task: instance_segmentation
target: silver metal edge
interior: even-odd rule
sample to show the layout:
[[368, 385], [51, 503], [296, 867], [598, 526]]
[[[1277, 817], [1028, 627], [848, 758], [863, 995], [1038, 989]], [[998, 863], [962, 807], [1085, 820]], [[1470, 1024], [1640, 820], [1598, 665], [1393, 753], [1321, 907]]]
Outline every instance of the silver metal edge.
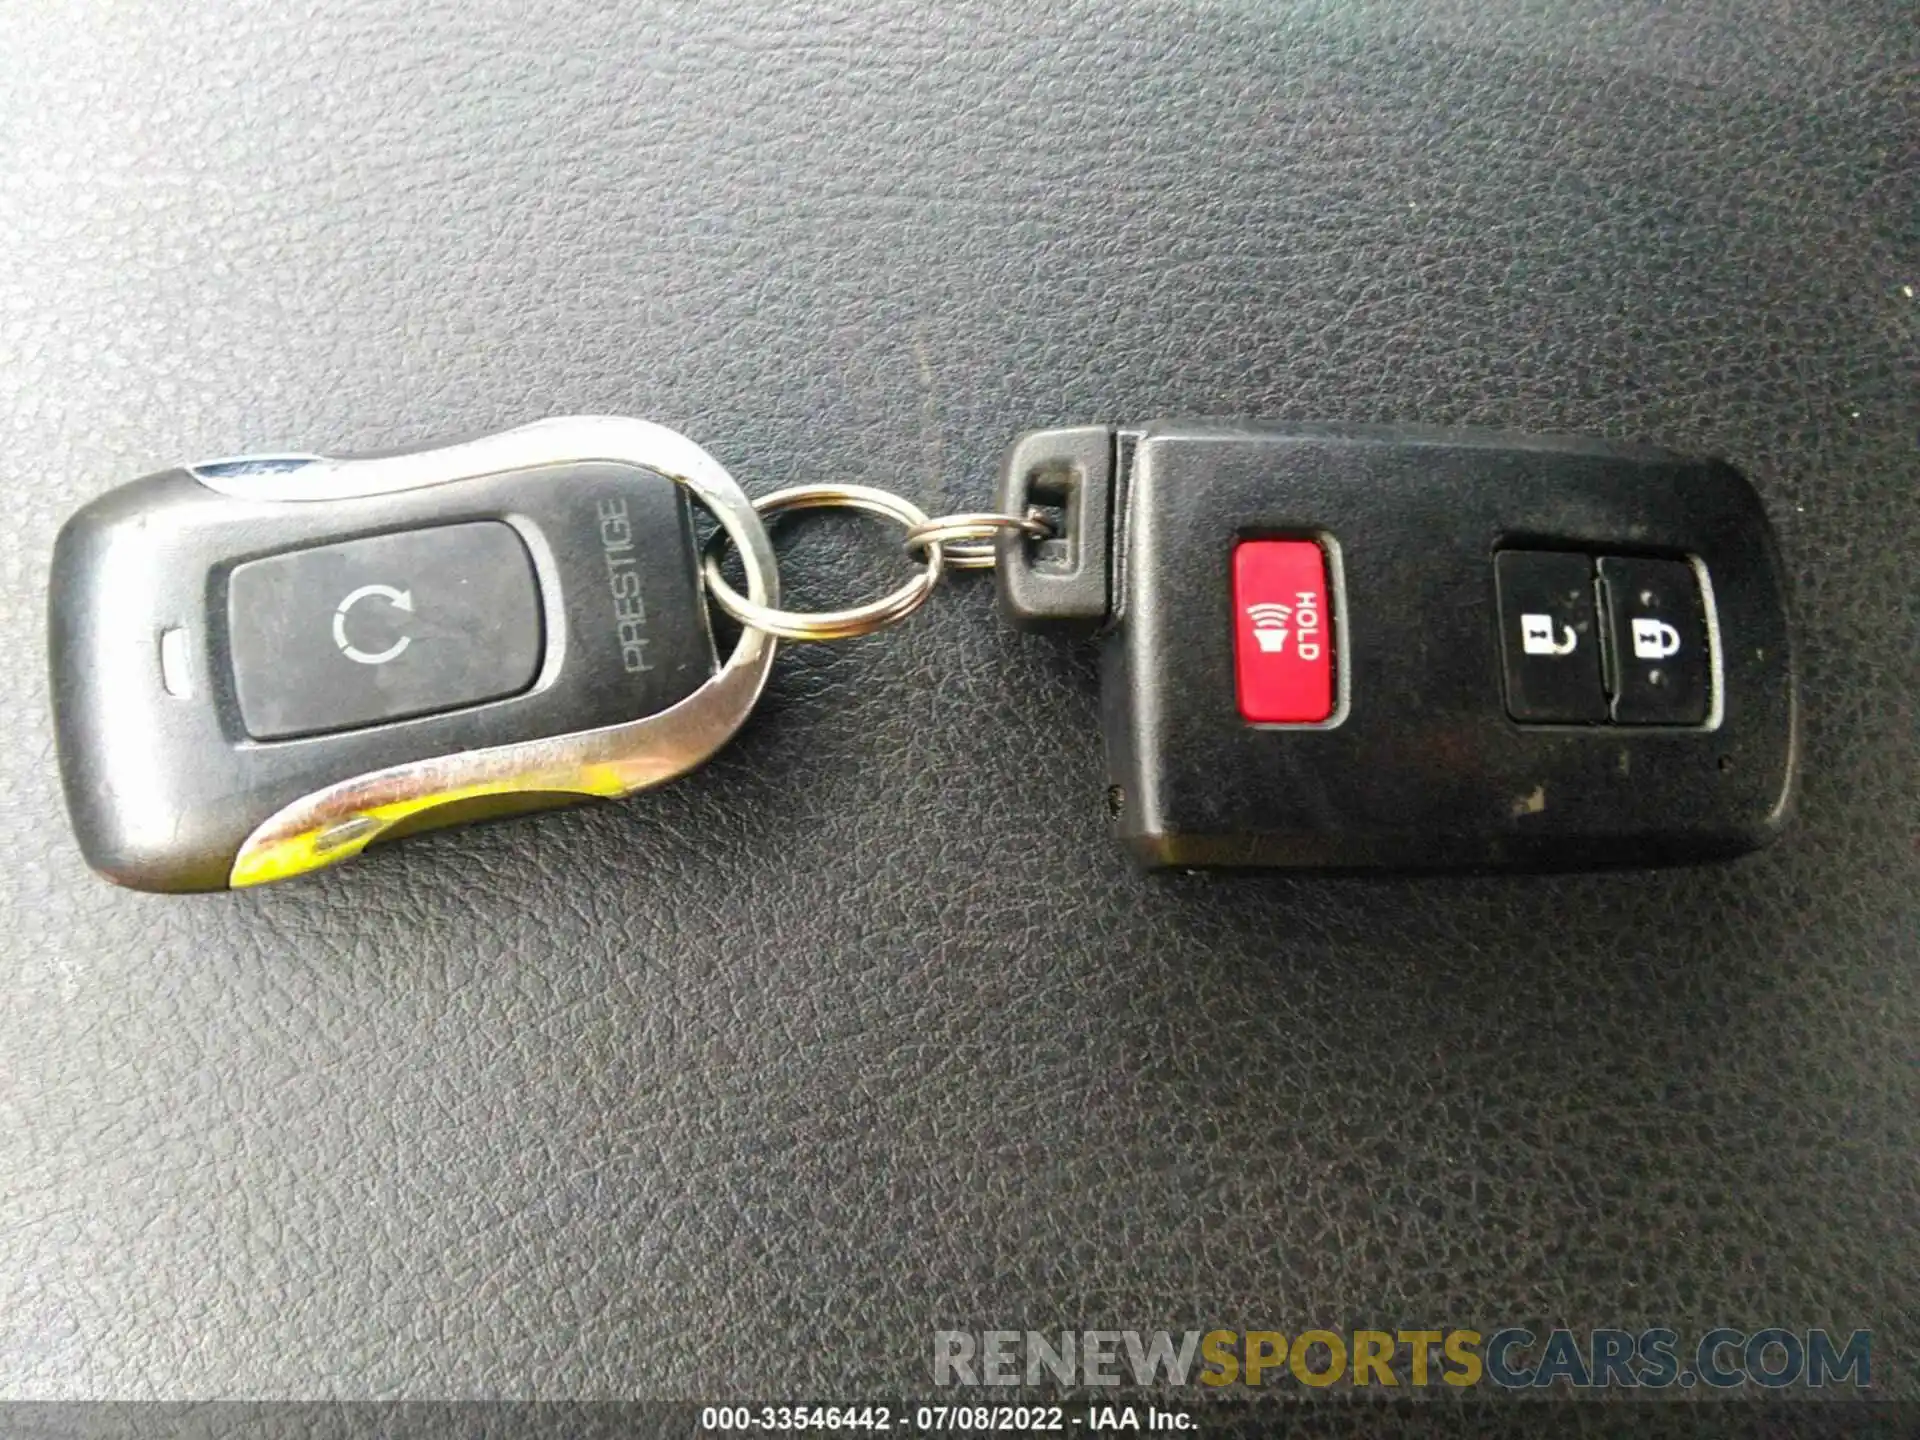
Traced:
[[1685, 558], [1694, 575], [1703, 610], [1708, 647], [1710, 692], [1709, 713], [1698, 729], [1705, 731], [1715, 731], [1721, 727], [1725, 716], [1725, 674], [1724, 647], [1712, 578], [1704, 560], [1698, 555], [1690, 554]]
[[[243, 842], [230, 869], [230, 884], [243, 885], [279, 877], [254, 871], [276, 851], [302, 837], [339, 836], [337, 853], [285, 873], [298, 873], [353, 854], [404, 815], [384, 820], [366, 813], [376, 807], [476, 794], [554, 792], [615, 796], [662, 783], [697, 767], [736, 734], [760, 696], [777, 649], [775, 638], [746, 628], [722, 668], [684, 700], [657, 714], [622, 724], [410, 762], [347, 779], [300, 798], [263, 821]], [[508, 471], [601, 461], [634, 465], [666, 476], [686, 489], [715, 515], [741, 556], [751, 598], [760, 605], [778, 605], [778, 567], [764, 524], [748, 497], [724, 467], [697, 443], [657, 423], [618, 417], [563, 417], [432, 450], [369, 459], [328, 458], [287, 473], [236, 477], [196, 475], [202, 485], [235, 498], [256, 502], [326, 501], [396, 493]]]

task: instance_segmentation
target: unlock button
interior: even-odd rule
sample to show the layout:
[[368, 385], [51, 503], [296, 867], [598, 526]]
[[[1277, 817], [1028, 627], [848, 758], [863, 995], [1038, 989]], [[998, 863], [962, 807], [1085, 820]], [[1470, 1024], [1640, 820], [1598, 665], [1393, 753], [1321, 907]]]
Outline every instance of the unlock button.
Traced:
[[1591, 558], [1577, 552], [1508, 550], [1494, 556], [1507, 706], [1513, 719], [1530, 723], [1594, 723], [1607, 719], [1607, 700], [1603, 685]]
[[1619, 724], [1693, 726], [1705, 723], [1710, 707], [1711, 675], [1707, 628], [1700, 589], [1693, 567], [1681, 561], [1602, 556], [1598, 564], [1607, 617], [1613, 673], [1612, 719]]

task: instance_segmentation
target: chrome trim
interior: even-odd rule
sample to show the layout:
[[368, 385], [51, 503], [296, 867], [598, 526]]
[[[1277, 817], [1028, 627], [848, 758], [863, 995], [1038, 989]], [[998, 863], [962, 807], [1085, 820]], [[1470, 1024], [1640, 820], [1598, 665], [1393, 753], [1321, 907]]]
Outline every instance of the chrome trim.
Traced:
[[184, 467], [197, 479], [213, 488], [225, 490], [225, 485], [214, 482], [254, 482], [264, 477], [276, 476], [323, 462], [323, 457], [305, 453], [290, 454], [260, 454], [223, 458], [200, 462]]
[[[353, 855], [386, 829], [445, 804], [488, 797], [546, 793], [612, 797], [662, 783], [692, 770], [719, 749], [743, 724], [763, 689], [778, 644], [774, 638], [746, 628], [728, 659], [698, 690], [664, 712], [622, 724], [409, 762], [351, 778], [302, 797], [263, 821], [241, 845], [228, 879], [237, 888], [316, 869]], [[519, 470], [602, 461], [637, 466], [673, 479], [712, 512], [742, 557], [750, 596], [759, 605], [778, 605], [778, 570], [767, 532], [752, 503], [724, 467], [694, 441], [657, 423], [614, 417], [568, 417], [533, 423], [492, 437], [407, 454], [359, 459], [322, 457], [293, 471], [231, 474], [193, 472], [208, 489], [253, 502], [309, 502], [383, 495]]]
[[1694, 573], [1704, 616], [1709, 658], [1710, 701], [1708, 716], [1697, 729], [1714, 732], [1721, 727], [1725, 716], [1725, 678], [1724, 647], [1711, 575], [1703, 559], [1697, 555], [1687, 555], [1686, 561]]

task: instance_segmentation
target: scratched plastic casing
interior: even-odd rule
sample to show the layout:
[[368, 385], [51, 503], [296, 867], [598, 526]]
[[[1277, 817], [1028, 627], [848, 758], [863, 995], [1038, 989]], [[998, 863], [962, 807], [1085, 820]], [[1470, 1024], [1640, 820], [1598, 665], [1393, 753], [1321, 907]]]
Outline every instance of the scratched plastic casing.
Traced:
[[[663, 427], [606, 416], [543, 422], [488, 439], [382, 457], [223, 462], [162, 472], [111, 491], [73, 515], [57, 539], [51, 569], [49, 624], [52, 691], [62, 775], [72, 824], [88, 863], [118, 883], [155, 891], [210, 890], [274, 879], [344, 859], [381, 835], [636, 789], [689, 769], [733, 732], [756, 699], [772, 657], [772, 643], [749, 633], [719, 674], [700, 584], [686, 485], [694, 482], [747, 522], [751, 582], [773, 580], [771, 553], [743, 495], [709, 455]], [[245, 561], [341, 541], [489, 519], [510, 525], [530, 555], [540, 597], [543, 657], [530, 689], [504, 698], [356, 729], [264, 741], [248, 735], [238, 703], [229, 647], [228, 576]], [[639, 546], [649, 620], [645, 671], [628, 666], [609, 576], [607, 515], [617, 514], [620, 543]]]
[[[1101, 635], [1109, 810], [1117, 839], [1145, 866], [1556, 869], [1722, 859], [1765, 845], [1785, 823], [1797, 762], [1795, 683], [1780, 563], [1766, 515], [1750, 484], [1729, 465], [1647, 447], [1559, 437], [1314, 425], [1169, 423], [1034, 432], [1011, 449], [998, 502], [1016, 513], [1033, 500], [1058, 506], [1066, 533], [1042, 544], [1000, 541], [1002, 611], [1017, 625]], [[1702, 724], [1670, 725], [1519, 723], [1507, 707], [1495, 558], [1505, 550], [1685, 562], [1701, 578], [1712, 648], [1713, 706]], [[1296, 726], [1249, 724], [1237, 707], [1232, 557], [1241, 541], [1281, 538], [1318, 540], [1328, 557], [1339, 703], [1324, 722]]]

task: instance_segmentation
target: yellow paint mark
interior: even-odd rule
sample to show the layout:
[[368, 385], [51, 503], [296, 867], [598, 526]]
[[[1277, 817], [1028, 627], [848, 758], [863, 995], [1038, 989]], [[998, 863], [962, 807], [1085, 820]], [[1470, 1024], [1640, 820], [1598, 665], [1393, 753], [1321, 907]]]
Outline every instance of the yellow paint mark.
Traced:
[[624, 793], [617, 767], [599, 765], [586, 767], [566, 784], [535, 783], [531, 777], [470, 785], [406, 798], [341, 815], [309, 829], [242, 850], [229, 875], [229, 887], [238, 889], [263, 884], [320, 869], [357, 855], [375, 839], [401, 821], [447, 804], [488, 796], [536, 792], [566, 793], [610, 797]]

